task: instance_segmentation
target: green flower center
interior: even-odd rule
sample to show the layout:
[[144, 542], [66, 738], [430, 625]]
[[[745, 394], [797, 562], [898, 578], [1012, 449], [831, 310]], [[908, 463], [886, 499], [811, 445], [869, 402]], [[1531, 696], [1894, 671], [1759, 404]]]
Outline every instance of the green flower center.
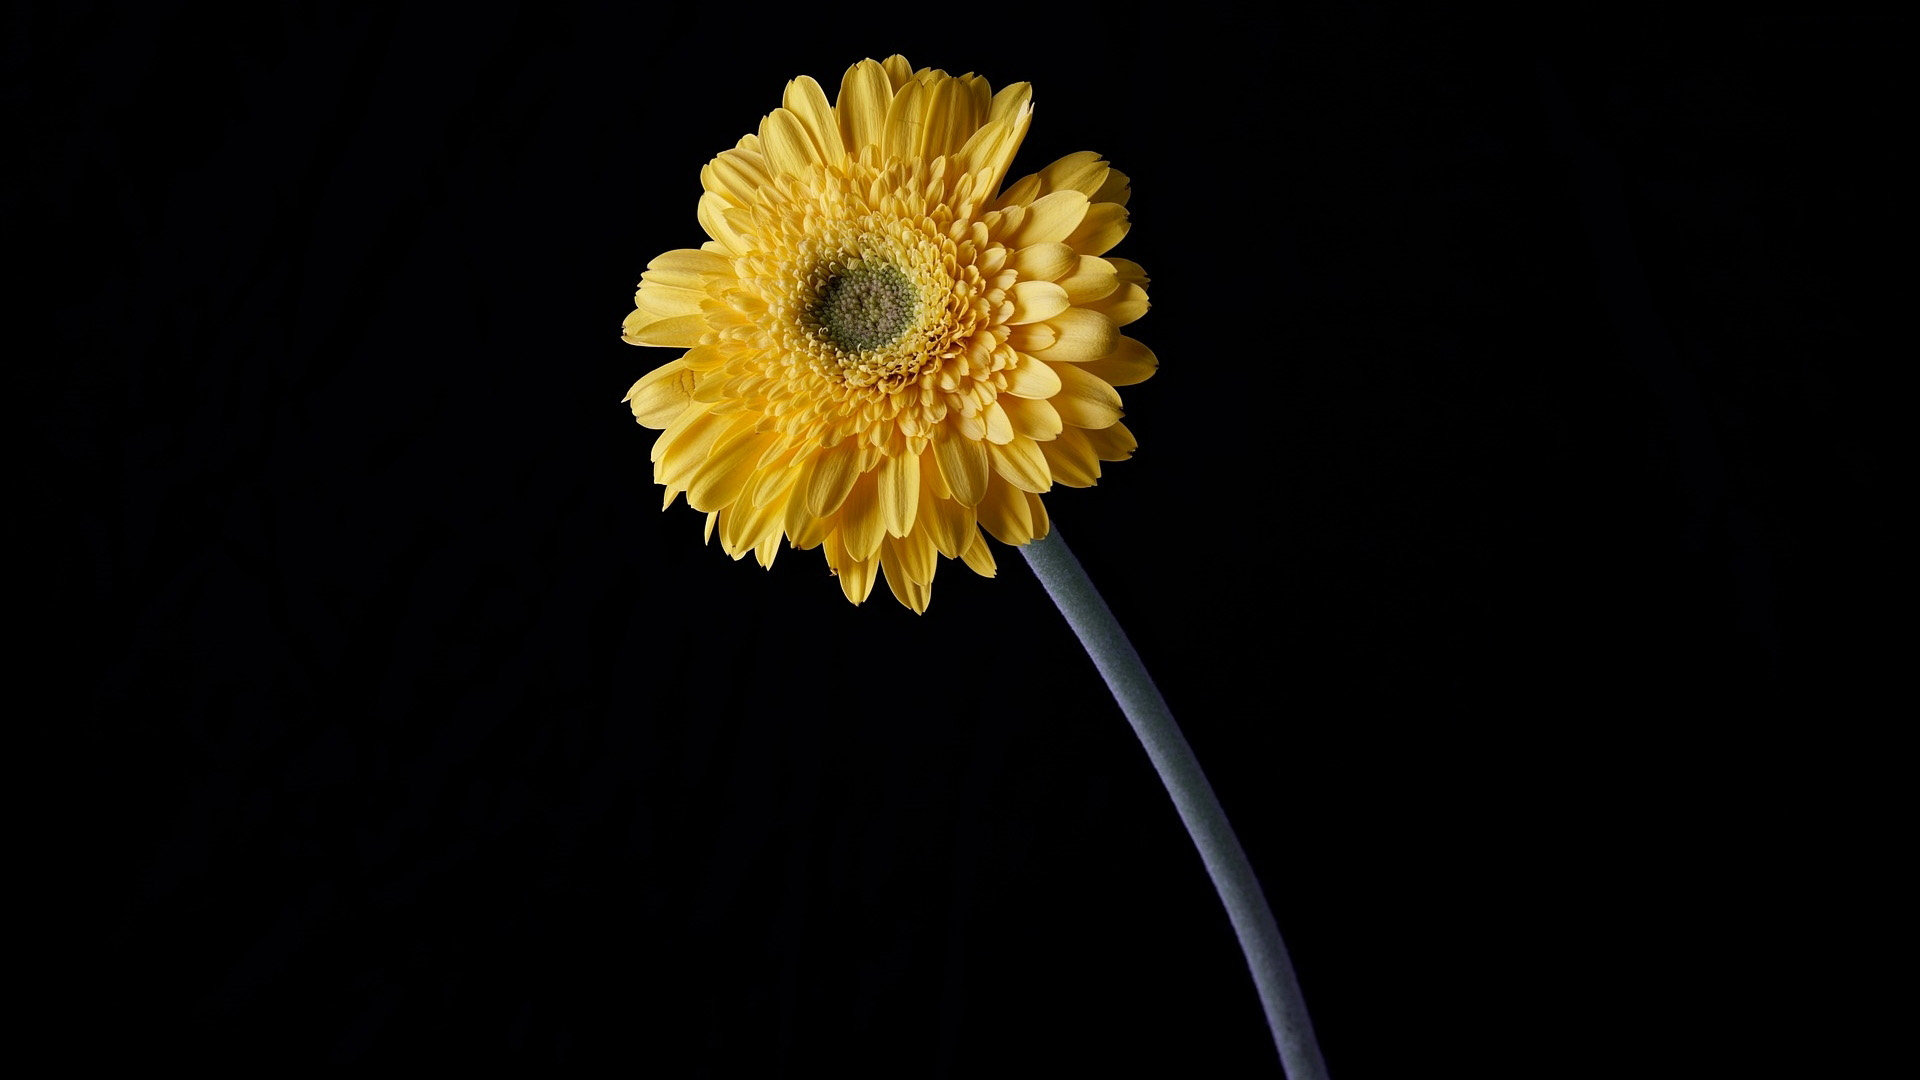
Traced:
[[918, 296], [909, 279], [893, 264], [881, 262], [843, 270], [831, 278], [822, 292], [815, 314], [824, 337], [844, 352], [862, 352], [895, 344], [911, 326], [918, 312]]

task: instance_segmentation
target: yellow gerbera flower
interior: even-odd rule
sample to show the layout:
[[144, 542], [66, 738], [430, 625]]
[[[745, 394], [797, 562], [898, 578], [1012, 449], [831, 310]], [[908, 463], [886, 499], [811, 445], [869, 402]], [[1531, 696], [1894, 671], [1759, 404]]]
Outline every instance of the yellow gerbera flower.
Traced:
[[1128, 179], [1093, 153], [1074, 153], [1000, 190], [1031, 117], [1031, 87], [1020, 82], [993, 93], [985, 78], [911, 67], [898, 55], [849, 68], [833, 105], [811, 77], [788, 82], [781, 107], [703, 169], [698, 219], [710, 239], [699, 248], [670, 251], [649, 263], [623, 328], [625, 342], [687, 350], [636, 382], [625, 397], [640, 424], [663, 430], [652, 451], [655, 480], [666, 487], [666, 507], [683, 491], [730, 555], [771, 566], [783, 536], [801, 550], [819, 546], [852, 603], [867, 599], [878, 568], [901, 603], [923, 613], [940, 555], [992, 577], [995, 562], [980, 529], [1013, 546], [1047, 535], [1050, 521], [1040, 498], [1054, 483], [1086, 487], [1135, 448], [1114, 387], [1144, 381], [1158, 364], [1149, 348], [1117, 331], [1147, 311], [1146, 274], [1130, 260], [1102, 258], [1127, 232]]

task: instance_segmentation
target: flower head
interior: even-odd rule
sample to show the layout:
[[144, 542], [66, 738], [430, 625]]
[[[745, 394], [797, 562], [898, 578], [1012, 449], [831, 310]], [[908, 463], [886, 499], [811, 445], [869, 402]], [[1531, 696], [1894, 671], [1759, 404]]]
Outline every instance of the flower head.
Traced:
[[651, 457], [668, 506], [683, 493], [736, 560], [750, 551], [770, 567], [783, 537], [801, 550], [819, 546], [850, 601], [863, 602], [880, 572], [899, 601], [922, 613], [942, 555], [991, 577], [995, 561], [980, 530], [1012, 546], [1046, 535], [1050, 524], [1040, 496], [1054, 485], [1087, 486], [1135, 447], [1114, 387], [1143, 381], [1157, 366], [1152, 351], [1117, 330], [1147, 311], [1146, 274], [1130, 260], [1102, 258], [1127, 232], [1127, 178], [1090, 152], [1072, 154], [1002, 189], [1007, 170], [1031, 120], [1031, 87], [1019, 82], [994, 93], [984, 78], [911, 67], [898, 55], [850, 67], [832, 105], [818, 83], [804, 76], [788, 83], [781, 107], [703, 169], [698, 219], [710, 239], [699, 248], [670, 251], [649, 263], [623, 328], [625, 342], [686, 350], [636, 382], [625, 397], [640, 424], [662, 430]]

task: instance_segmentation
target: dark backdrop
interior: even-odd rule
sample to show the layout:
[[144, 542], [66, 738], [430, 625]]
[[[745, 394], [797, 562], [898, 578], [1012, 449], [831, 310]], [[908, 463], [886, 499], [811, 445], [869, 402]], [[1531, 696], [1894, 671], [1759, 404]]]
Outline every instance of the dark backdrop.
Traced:
[[26, 655], [61, 691], [45, 718], [78, 737], [71, 794], [53, 817], [62, 968], [47, 990], [86, 1053], [282, 1069], [304, 1062], [614, 1066], [668, 1074], [1259, 1073], [1272, 1053], [1230, 929], [1143, 753], [1016, 552], [991, 582], [945, 563], [929, 614], [844, 601], [817, 551], [730, 563], [682, 503], [664, 514], [624, 389], [671, 354], [618, 341], [638, 273], [658, 251], [697, 245], [698, 166], [754, 126], [798, 73], [828, 84], [863, 55], [1035, 83], [1036, 120], [1013, 174], [1092, 148], [1134, 178], [1134, 230], [1119, 250], [1152, 273], [1154, 311], [1133, 329], [1163, 360], [1155, 379], [1123, 391], [1140, 450], [1093, 490], [1058, 490], [1047, 503], [1135, 639], [1215, 782], [1272, 897], [1336, 1076], [1450, 1075], [1495, 1056], [1533, 1071], [1687, 1029], [1721, 1041], [1719, 985], [1775, 970], [1750, 947], [1756, 897], [1850, 861], [1819, 824], [1876, 808], [1871, 783], [1814, 798], [1805, 781], [1844, 766], [1813, 733], [1868, 729], [1844, 695], [1892, 654], [1857, 628], [1884, 586], [1887, 396], [1876, 323], [1906, 295], [1868, 269], [1892, 198], [1897, 25], [1865, 20], [1654, 18], [1596, 4], [1551, 25], [1461, 22], [1373, 10], [1236, 20], [1119, 4], [1043, 18], [1004, 6], [750, 14], [724, 5], [222, 6], [29, 7], [7, 32], [17, 179], [6, 211], [23, 259], [14, 370], [33, 406], [26, 531], [52, 549], [26, 576], [63, 596]]

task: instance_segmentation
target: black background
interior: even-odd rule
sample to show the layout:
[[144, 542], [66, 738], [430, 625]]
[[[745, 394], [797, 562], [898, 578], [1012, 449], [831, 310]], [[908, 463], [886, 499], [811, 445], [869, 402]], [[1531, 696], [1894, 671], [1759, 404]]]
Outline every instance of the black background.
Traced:
[[672, 352], [625, 347], [617, 333], [647, 259], [697, 242], [698, 166], [752, 127], [802, 72], [830, 87], [863, 55], [1035, 83], [1035, 123], [1012, 174], [1091, 148], [1133, 177], [1133, 232], [1118, 250], [1151, 273], [1154, 311], [1132, 329], [1163, 361], [1154, 380], [1122, 390], [1141, 449], [1091, 490], [1056, 490], [1047, 505], [1134, 638], [1198, 751], [1266, 884], [1337, 1077], [1545, 1068], [1692, 1032], [1707, 1049], [1737, 1040], [1723, 989], [1850, 946], [1844, 922], [1782, 955], [1782, 897], [1851, 863], [1849, 824], [1880, 812], [1867, 681], [1894, 653], [1864, 626], [1883, 605], [1888, 485], [1882, 323], [1907, 297], [1877, 266], [1896, 186], [1893, 101], [1907, 25], [1869, 19], [1673, 18], [1590, 4], [1549, 23], [1466, 22], [1368, 7], [1240, 20], [1120, 3], [1045, 18], [1009, 6], [793, 10], [545, 3], [516, 6], [43, 6], [16, 16], [5, 46], [17, 168], [6, 214], [24, 259], [13, 375], [33, 407], [24, 530], [49, 551], [26, 575], [64, 598], [26, 654], [60, 691], [44, 717], [76, 738], [47, 887], [64, 962], [44, 997], [84, 1026], [77, 1053], [277, 1068], [305, 1062], [596, 1066], [677, 1075], [1155, 1070], [1202, 1076], [1272, 1070], [1272, 1051], [1228, 924], [1144, 754], [1016, 552], [990, 582], [948, 562], [921, 618], [886, 594], [850, 607], [815, 551], [730, 563], [682, 503], [663, 514], [625, 388]]

